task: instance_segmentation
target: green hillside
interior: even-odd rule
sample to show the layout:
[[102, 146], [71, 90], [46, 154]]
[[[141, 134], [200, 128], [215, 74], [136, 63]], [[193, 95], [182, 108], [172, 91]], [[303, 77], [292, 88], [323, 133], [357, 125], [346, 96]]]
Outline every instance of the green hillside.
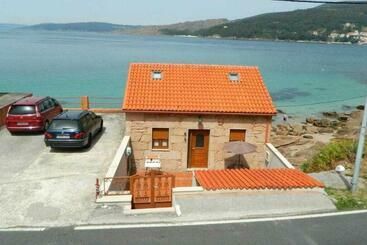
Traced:
[[361, 37], [357, 35], [345, 35], [348, 33], [359, 31], [367, 32], [367, 5], [323, 5], [318, 7], [304, 10], [299, 10], [288, 12], [265, 14], [243, 19], [236, 20], [209, 28], [196, 31], [183, 33], [182, 30], [176, 32], [173, 30], [166, 31], [165, 34], [178, 34], [195, 35], [209, 37], [244, 38], [251, 39], [291, 40], [320, 41], [353, 42], [358, 42]]

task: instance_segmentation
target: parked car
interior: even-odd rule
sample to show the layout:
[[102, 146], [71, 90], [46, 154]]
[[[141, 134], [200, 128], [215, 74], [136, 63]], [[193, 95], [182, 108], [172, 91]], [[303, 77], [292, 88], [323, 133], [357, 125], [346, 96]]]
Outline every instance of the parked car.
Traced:
[[54, 118], [49, 127], [45, 133], [45, 137], [44, 139], [46, 146], [50, 146], [52, 148], [80, 148], [84, 147], [87, 148], [91, 146], [92, 140], [98, 133], [102, 131], [103, 127], [103, 120], [101, 116], [99, 116], [92, 112], [84, 110], [85, 111], [66, 111]]
[[59, 102], [55, 99], [50, 97], [27, 97], [18, 101], [10, 106], [6, 118], [6, 126], [9, 132], [13, 133], [18, 132], [41, 131], [45, 131], [48, 127], [52, 119], [63, 111], [63, 109]]

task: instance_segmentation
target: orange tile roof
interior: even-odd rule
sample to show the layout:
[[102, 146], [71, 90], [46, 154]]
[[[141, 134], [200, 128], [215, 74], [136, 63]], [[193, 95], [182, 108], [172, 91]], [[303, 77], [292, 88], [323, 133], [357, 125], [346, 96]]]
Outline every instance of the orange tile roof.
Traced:
[[[164, 112], [187, 113], [216, 113], [268, 115], [272, 115], [276, 114], [276, 110], [273, 104], [270, 96], [265, 86], [258, 68], [253, 67], [222, 65], [175, 64], [145, 63], [134, 63], [130, 65], [128, 78], [123, 105], [123, 110], [127, 112], [131, 111], [136, 112]], [[229, 78], [229, 73], [237, 73], [239, 78], [239, 82], [231, 82]], [[162, 79], [152, 79], [152, 71], [160, 71], [162, 75]]]
[[195, 177], [201, 186], [206, 190], [251, 189], [285, 189], [308, 188], [323, 188], [324, 186], [322, 183], [314, 179], [308, 175], [298, 170], [294, 169], [232, 169], [220, 170], [195, 171]]

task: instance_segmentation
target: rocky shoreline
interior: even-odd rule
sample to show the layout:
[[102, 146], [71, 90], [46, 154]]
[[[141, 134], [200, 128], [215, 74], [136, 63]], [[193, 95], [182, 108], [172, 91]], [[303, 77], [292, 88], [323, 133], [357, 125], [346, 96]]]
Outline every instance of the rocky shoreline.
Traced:
[[330, 112], [323, 112], [321, 118], [309, 117], [304, 121], [300, 123], [291, 123], [285, 122], [276, 124], [272, 127], [271, 138], [271, 142], [290, 162], [296, 166], [299, 166], [309, 159], [324, 145], [330, 142], [331, 140], [345, 138], [356, 139], [359, 134], [360, 126], [363, 115], [364, 106], [358, 106], [350, 112], [338, 112], [334, 111]]

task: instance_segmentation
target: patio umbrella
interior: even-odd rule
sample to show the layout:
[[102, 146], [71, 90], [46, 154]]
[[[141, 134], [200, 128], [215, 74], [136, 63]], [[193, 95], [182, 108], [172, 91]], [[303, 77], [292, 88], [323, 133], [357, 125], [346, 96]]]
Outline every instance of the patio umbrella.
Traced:
[[229, 142], [225, 143], [224, 148], [226, 151], [231, 153], [238, 154], [239, 156], [239, 164], [240, 162], [240, 155], [247, 154], [251, 153], [256, 152], [257, 147], [254, 145], [246, 142], [240, 141], [231, 141], [233, 142]]

